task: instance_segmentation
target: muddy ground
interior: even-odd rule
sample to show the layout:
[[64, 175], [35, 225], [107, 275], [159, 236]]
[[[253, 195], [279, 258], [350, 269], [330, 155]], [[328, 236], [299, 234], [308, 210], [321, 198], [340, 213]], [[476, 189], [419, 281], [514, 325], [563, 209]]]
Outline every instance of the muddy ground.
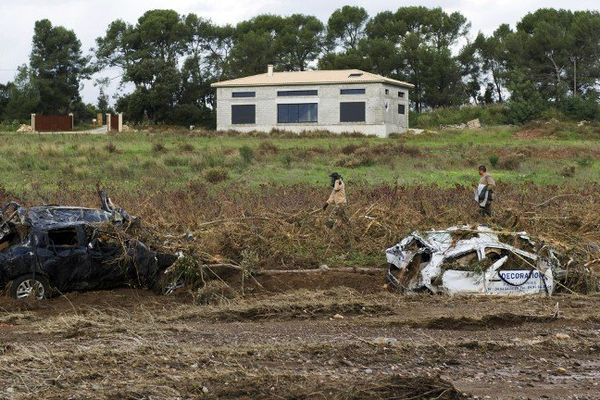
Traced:
[[4, 298], [0, 299], [0, 399], [193, 399], [197, 398], [232, 399], [460, 399], [464, 398], [517, 399], [600, 399], [600, 296], [557, 295], [549, 298], [446, 297], [425, 295], [403, 296], [382, 291], [379, 277], [361, 276], [373, 283], [359, 288], [303, 289], [281, 293], [263, 293], [222, 300], [219, 304], [195, 305], [193, 296], [186, 292], [166, 297], [157, 296], [148, 291], [128, 289], [67, 295], [38, 303], [20, 303]]

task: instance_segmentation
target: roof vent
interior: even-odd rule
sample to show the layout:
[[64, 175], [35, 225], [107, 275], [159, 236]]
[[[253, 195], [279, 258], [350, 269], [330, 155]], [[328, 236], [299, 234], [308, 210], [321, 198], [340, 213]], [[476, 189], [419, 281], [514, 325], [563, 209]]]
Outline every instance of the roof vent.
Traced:
[[267, 73], [269, 77], [273, 76], [274, 66], [271, 64], [268, 65]]
[[363, 73], [351, 73], [349, 76], [349, 78], [355, 78], [363, 76]]

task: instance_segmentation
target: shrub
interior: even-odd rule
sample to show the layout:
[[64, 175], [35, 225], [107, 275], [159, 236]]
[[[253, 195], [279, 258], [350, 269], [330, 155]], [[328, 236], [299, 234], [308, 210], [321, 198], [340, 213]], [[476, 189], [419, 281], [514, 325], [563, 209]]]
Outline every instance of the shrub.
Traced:
[[497, 165], [500, 169], [511, 170], [517, 170], [519, 169], [524, 158], [525, 158], [523, 154], [511, 154], [499, 160]]
[[239, 154], [244, 164], [249, 164], [253, 161], [254, 157], [254, 152], [249, 146], [245, 145], [246, 146], [242, 146], [239, 150]]
[[561, 171], [561, 176], [568, 178], [570, 178], [574, 176], [576, 171], [576, 167], [571, 165], [572, 166], [565, 166]]
[[279, 148], [271, 142], [269, 141], [262, 141], [258, 147], [258, 152], [261, 154], [271, 154], [273, 155], [278, 153], [279, 152]]
[[292, 156], [289, 154], [285, 154], [281, 156], [280, 160], [283, 166], [287, 169], [291, 168], [292, 160]]
[[213, 168], [207, 169], [204, 173], [204, 177], [207, 182], [214, 184], [225, 181], [229, 179], [229, 172], [225, 168], [221, 168], [217, 167], [218, 168]]
[[184, 152], [192, 152], [195, 150], [194, 146], [190, 143], [185, 143], [180, 146], [180, 150]]
[[155, 153], [163, 153], [167, 151], [167, 148], [161, 143], [155, 143], [152, 148], [152, 151]]
[[496, 167], [497, 163], [498, 165], [499, 157], [496, 155], [492, 155], [489, 157], [489, 161], [492, 167]]
[[349, 144], [347, 145], [342, 147], [341, 152], [346, 155], [348, 155], [352, 154], [361, 147], [357, 144]]
[[118, 151], [117, 146], [115, 145], [111, 142], [110, 142], [105, 145], [105, 148], [108, 153], [117, 153]]

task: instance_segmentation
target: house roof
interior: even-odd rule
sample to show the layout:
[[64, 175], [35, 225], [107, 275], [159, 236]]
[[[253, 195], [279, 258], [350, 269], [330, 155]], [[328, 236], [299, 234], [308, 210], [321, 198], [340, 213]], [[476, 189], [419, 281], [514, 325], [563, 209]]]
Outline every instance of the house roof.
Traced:
[[261, 74], [230, 80], [213, 83], [211, 86], [216, 88], [225, 87], [241, 87], [264, 86], [332, 84], [373, 83], [384, 83], [400, 87], [409, 88], [415, 88], [412, 84], [371, 73], [355, 69], [347, 70], [318, 70], [283, 72], [274, 72], [271, 76], [267, 73]]

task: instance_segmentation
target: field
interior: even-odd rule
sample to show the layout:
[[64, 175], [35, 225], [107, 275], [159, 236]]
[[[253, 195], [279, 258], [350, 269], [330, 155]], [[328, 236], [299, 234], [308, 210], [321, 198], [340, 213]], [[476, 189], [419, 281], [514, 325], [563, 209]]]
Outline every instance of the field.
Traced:
[[[297, 137], [280, 134], [240, 136], [202, 132], [150, 131], [110, 136], [1, 134], [1, 201], [16, 200], [26, 205], [43, 203], [97, 206], [96, 183], [107, 188], [115, 202], [139, 218], [163, 248], [182, 251], [203, 263], [230, 263], [244, 267], [244, 274], [218, 273], [226, 284], [214, 281], [163, 298], [144, 290], [123, 289], [110, 292], [72, 293], [39, 303], [20, 303], [0, 298], [0, 398], [96, 399], [257, 398], [363, 399], [557, 398], [598, 399], [599, 299], [593, 274], [600, 272], [600, 141], [593, 127], [539, 125], [526, 127], [493, 127], [475, 131], [441, 131], [385, 139], [319, 134]], [[457, 224], [482, 222], [471, 198], [479, 164], [487, 164], [498, 183], [495, 217], [485, 222], [505, 230], [524, 230], [561, 249], [592, 275], [573, 274], [566, 286], [551, 298], [466, 298], [389, 293], [384, 289], [385, 249], [415, 229], [442, 228]], [[326, 213], [318, 211], [329, 194], [329, 172], [341, 172], [348, 187], [350, 225], [343, 234], [325, 227]], [[259, 274], [264, 270], [316, 269], [311, 273]], [[191, 266], [187, 278], [191, 284], [202, 280]], [[325, 263], [332, 271], [318, 271]]]

